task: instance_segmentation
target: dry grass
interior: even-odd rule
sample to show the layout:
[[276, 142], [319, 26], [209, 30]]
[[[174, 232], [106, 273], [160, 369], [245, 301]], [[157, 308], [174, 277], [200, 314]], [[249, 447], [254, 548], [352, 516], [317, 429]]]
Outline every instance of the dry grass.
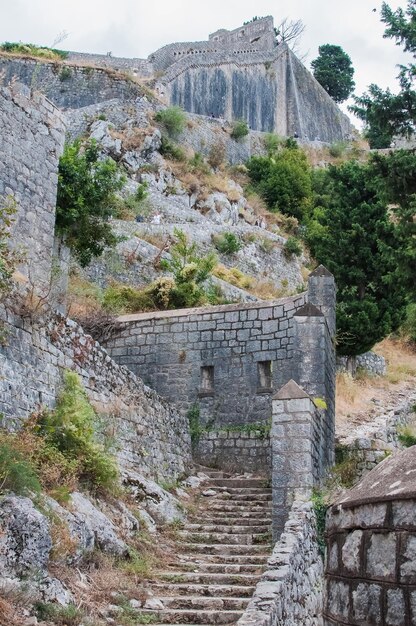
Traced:
[[154, 233], [143, 231], [139, 231], [134, 235], [138, 238], [160, 249], [161, 250], [165, 248], [167, 243], [169, 242], [170, 238], [169, 236], [167, 237], [162, 234]]
[[341, 373], [337, 375], [336, 394], [336, 417], [338, 430], [344, 430], [351, 423], [357, 424], [366, 422], [371, 420], [375, 410], [375, 399], [382, 407], [396, 394], [407, 388], [413, 387], [416, 383], [416, 352], [403, 340], [388, 338], [375, 346], [374, 351], [385, 358], [387, 363], [387, 375], [382, 377], [375, 377], [362, 375], [354, 380], [349, 374]]
[[233, 267], [229, 268], [219, 263], [213, 270], [213, 275], [241, 289], [245, 290], [249, 290], [253, 288], [254, 279], [247, 275], [237, 268]]
[[70, 273], [67, 296], [68, 310], [68, 316], [73, 318], [80, 319], [101, 311], [101, 303], [102, 291], [98, 286], [87, 279], [76, 273]]

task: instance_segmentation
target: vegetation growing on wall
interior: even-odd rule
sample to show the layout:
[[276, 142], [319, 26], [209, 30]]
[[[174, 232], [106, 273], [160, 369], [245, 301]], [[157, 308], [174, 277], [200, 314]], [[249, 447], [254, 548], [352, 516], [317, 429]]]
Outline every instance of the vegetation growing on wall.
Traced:
[[105, 444], [99, 432], [97, 415], [88, 400], [79, 378], [74, 372], [65, 372], [63, 388], [59, 396], [55, 410], [51, 411], [45, 409], [33, 415], [18, 434], [13, 434], [0, 429], [0, 491], [10, 490], [23, 495], [44, 489], [59, 500], [65, 498], [81, 484], [95, 490], [111, 492], [118, 486], [118, 472], [116, 463]]
[[19, 260], [20, 256], [18, 252], [10, 249], [10, 229], [16, 213], [16, 203], [12, 197], [0, 197], [0, 303], [10, 291], [12, 287], [12, 277], [15, 267]]
[[19, 42], [20, 43], [12, 42], [5, 42], [0, 45], [0, 51], [19, 55], [36, 57], [54, 60], [63, 60], [67, 58], [68, 52], [62, 50], [41, 46]]

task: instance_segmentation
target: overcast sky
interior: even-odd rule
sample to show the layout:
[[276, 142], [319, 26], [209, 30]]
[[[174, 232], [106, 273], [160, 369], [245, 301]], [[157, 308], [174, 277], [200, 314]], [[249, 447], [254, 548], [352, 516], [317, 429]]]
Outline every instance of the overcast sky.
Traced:
[[[394, 42], [382, 38], [384, 28], [380, 21], [381, 1], [374, 0], [283, 0], [279, 2], [268, 0], [249, 1], [203, 0], [198, 2], [187, 0], [38, 0], [0, 0], [0, 41], [21, 41], [50, 46], [63, 30], [69, 34], [57, 47], [77, 51], [104, 53], [111, 50], [114, 56], [132, 56], [144, 58], [163, 45], [177, 41], [194, 41], [207, 39], [209, 33], [221, 28], [234, 29], [255, 15], [274, 15], [276, 25], [284, 17], [302, 20], [306, 27], [301, 44], [302, 52], [307, 53], [306, 66], [318, 55], [318, 45], [328, 43], [341, 45], [351, 58], [355, 69], [356, 93], [360, 95], [371, 81], [385, 87], [396, 88], [397, 63], [403, 62], [404, 56]], [[392, 0], [389, 4], [394, 8], [406, 6], [406, 1]]]

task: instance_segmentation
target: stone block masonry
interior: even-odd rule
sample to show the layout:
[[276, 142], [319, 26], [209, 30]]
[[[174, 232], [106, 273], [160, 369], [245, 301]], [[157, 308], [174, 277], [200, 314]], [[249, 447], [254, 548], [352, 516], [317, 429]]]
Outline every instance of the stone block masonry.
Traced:
[[226, 471], [232, 472], [244, 470], [248, 472], [261, 472], [267, 475], [271, 475], [271, 450], [269, 433], [253, 430], [252, 432], [236, 431], [225, 429], [221, 430], [201, 433], [194, 447], [193, 458], [202, 465], [210, 467], [219, 467]]
[[63, 149], [65, 130], [63, 114], [48, 100], [39, 94], [31, 94], [30, 90], [21, 85], [15, 85], [9, 88], [0, 88], [0, 201], [4, 202], [8, 195], [15, 199], [18, 208], [11, 239], [13, 246], [21, 248], [25, 256], [25, 262], [20, 269], [28, 276], [30, 267], [30, 280], [40, 291], [47, 291], [50, 283], [54, 240], [55, 214], [59, 158]]
[[[293, 361], [293, 313], [305, 303], [306, 293], [295, 297], [269, 303], [226, 305], [208, 308], [138, 314], [119, 318], [120, 326], [104, 344], [113, 358], [119, 363], [128, 367], [169, 401], [185, 412], [197, 404], [200, 410], [201, 426], [215, 429], [227, 425], [240, 425], [267, 420], [271, 414], [271, 395], [292, 375]], [[265, 377], [261, 378], [264, 369]]]
[[7, 345], [0, 347], [0, 413], [4, 414], [3, 425], [10, 429], [16, 428], [39, 406], [53, 407], [62, 385], [63, 370], [69, 369], [78, 373], [90, 399], [105, 419], [107, 427], [114, 437], [121, 466], [155, 479], [175, 480], [184, 473], [191, 462], [191, 447], [188, 420], [150, 389], [127, 368], [117, 365], [103, 348], [90, 337], [75, 323], [59, 315], [36, 321], [24, 320], [0, 309], [0, 321], [4, 321], [7, 338]]
[[[196, 451], [207, 463], [212, 452], [211, 462], [237, 463], [235, 469], [244, 469], [244, 459], [239, 450], [254, 447], [252, 441], [244, 438], [244, 425], [270, 422], [272, 413], [272, 395], [290, 379], [302, 382], [305, 391], [314, 397], [318, 396], [328, 408], [322, 412], [322, 427], [326, 433], [327, 439], [319, 438], [319, 474], [332, 460], [334, 409], [333, 397], [335, 368], [333, 350], [333, 312], [335, 287], [333, 277], [323, 268], [318, 268], [309, 278], [309, 292], [274, 302], [230, 305], [200, 309], [148, 313], [119, 317], [119, 327], [103, 342], [111, 355], [119, 364], [125, 365], [184, 413], [193, 408], [199, 415], [198, 429], [203, 431]], [[265, 455], [261, 453], [259, 459], [259, 469], [265, 467]], [[314, 302], [305, 305], [308, 298]], [[235, 436], [240, 429], [242, 437]]]
[[325, 626], [414, 626], [416, 622], [416, 497], [414, 477], [416, 470], [416, 447], [412, 447], [384, 461], [364, 478], [362, 482], [338, 501], [330, 510], [327, 517], [327, 545]]

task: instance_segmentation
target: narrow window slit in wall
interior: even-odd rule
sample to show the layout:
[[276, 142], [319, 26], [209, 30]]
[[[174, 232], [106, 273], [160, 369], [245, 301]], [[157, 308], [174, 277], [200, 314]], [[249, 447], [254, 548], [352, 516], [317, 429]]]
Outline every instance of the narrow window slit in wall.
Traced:
[[257, 363], [258, 392], [270, 392], [272, 389], [272, 361], [263, 361]]
[[200, 383], [199, 396], [205, 396], [214, 395], [214, 366], [202, 366], [200, 369]]

